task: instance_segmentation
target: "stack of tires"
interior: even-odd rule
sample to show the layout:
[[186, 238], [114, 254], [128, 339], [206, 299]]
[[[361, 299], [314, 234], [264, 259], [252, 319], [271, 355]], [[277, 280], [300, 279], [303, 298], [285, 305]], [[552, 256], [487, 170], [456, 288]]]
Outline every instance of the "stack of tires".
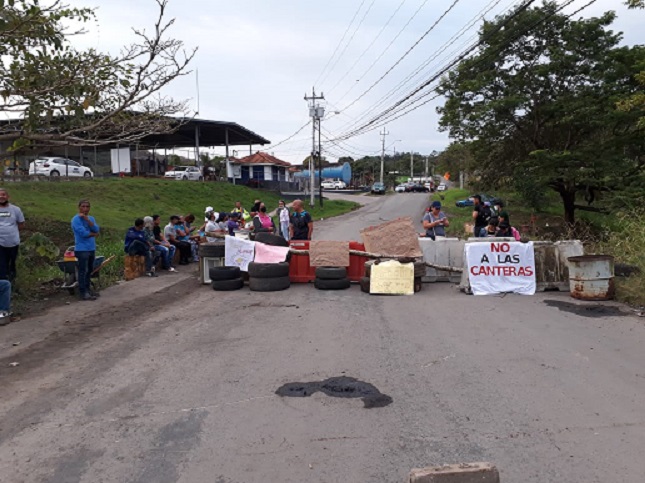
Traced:
[[347, 276], [347, 269], [344, 267], [316, 267], [315, 274], [314, 287], [320, 290], [342, 290], [350, 288], [350, 281]]
[[222, 242], [218, 242], [204, 243], [200, 244], [198, 249], [198, 253], [201, 258], [207, 257], [208, 258], [223, 258], [225, 255], [225, 245], [223, 241]]
[[289, 262], [273, 263], [259, 263], [251, 262], [248, 267], [249, 281], [249, 287], [251, 291], [262, 292], [271, 292], [285, 290], [290, 287], [289, 270]]
[[[417, 260], [409, 263], [414, 263], [414, 292], [417, 293], [421, 291], [423, 286], [422, 279], [426, 272], [426, 266], [424, 260]], [[361, 290], [366, 293], [370, 293], [370, 284], [371, 270], [372, 266], [380, 262], [372, 260], [365, 263], [365, 276], [360, 281]]]
[[242, 277], [239, 267], [216, 266], [209, 269], [209, 275], [213, 289], [217, 291], [230, 291], [242, 289], [244, 285], [244, 280]]

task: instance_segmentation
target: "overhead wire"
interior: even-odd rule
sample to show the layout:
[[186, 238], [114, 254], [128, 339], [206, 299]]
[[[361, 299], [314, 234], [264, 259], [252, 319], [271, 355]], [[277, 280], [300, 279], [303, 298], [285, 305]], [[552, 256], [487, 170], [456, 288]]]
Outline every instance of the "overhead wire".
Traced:
[[321, 84], [325, 85], [324, 84], [326, 80], [334, 69], [342, 57], [353, 40], [356, 34], [362, 25], [365, 19], [371, 10], [376, 0], [372, 0], [370, 4], [366, 10], [363, 16], [349, 39], [331, 67], [327, 73], [321, 80]]

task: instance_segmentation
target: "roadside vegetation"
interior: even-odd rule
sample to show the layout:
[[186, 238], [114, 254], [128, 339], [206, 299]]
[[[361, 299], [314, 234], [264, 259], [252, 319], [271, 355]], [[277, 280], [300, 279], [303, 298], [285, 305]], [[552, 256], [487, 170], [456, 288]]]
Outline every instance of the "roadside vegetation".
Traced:
[[[185, 215], [192, 212], [197, 218], [196, 224], [200, 223], [206, 206], [212, 206], [219, 211], [231, 211], [236, 201], [240, 201], [248, 210], [256, 199], [262, 199], [270, 210], [276, 209], [280, 196], [274, 192], [255, 190], [222, 182], [198, 183], [159, 179], [144, 179], [116, 178], [87, 181], [37, 181], [9, 183], [5, 185], [10, 194], [11, 202], [21, 207], [27, 220], [26, 229], [22, 236], [21, 252], [18, 261], [17, 296], [16, 300], [19, 304], [56, 292], [61, 283], [62, 274], [55, 262], [62, 257], [64, 250], [75, 243], [70, 226], [71, 219], [77, 212], [77, 204], [80, 199], [89, 199], [92, 205], [91, 212], [101, 227], [101, 235], [97, 242], [97, 255], [115, 258], [101, 270], [101, 286], [111, 285], [123, 277], [123, 240], [126, 229], [132, 226], [135, 218], [155, 214], [160, 214], [164, 225], [172, 214]], [[325, 200], [323, 209], [318, 206], [311, 211], [314, 220], [336, 216], [356, 209], [359, 205], [353, 202], [337, 200]]]

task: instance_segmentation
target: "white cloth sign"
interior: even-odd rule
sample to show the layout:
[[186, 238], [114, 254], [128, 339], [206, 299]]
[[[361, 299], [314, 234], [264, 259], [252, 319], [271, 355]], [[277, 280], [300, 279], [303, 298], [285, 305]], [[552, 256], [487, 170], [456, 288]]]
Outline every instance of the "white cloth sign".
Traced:
[[465, 256], [467, 263], [470, 286], [474, 295], [482, 295], [512, 292], [527, 295], [535, 295], [536, 287], [534, 247], [532, 242], [527, 243], [513, 242], [483, 242], [465, 243]]
[[225, 266], [237, 266], [243, 271], [248, 271], [248, 266], [250, 262], [254, 261], [255, 242], [250, 241], [235, 237], [227, 236], [225, 238]]

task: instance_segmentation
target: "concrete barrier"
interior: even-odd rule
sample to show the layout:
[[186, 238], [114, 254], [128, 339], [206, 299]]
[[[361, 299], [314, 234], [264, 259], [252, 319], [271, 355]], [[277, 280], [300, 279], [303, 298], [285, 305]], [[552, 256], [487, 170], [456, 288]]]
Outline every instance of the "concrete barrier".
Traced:
[[[419, 242], [424, 258], [425, 262], [448, 267], [462, 267], [464, 264], [464, 252], [465, 240], [461, 240], [457, 238], [443, 238], [439, 237], [434, 241], [428, 238], [420, 238]], [[425, 276], [422, 279], [423, 282], [446, 282], [459, 283], [461, 278], [461, 274], [457, 272], [448, 272], [431, 267], [427, 267]]]
[[489, 463], [482, 462], [477, 463], [446, 465], [411, 470], [409, 477], [409, 483], [500, 483], [499, 474], [497, 468]]

